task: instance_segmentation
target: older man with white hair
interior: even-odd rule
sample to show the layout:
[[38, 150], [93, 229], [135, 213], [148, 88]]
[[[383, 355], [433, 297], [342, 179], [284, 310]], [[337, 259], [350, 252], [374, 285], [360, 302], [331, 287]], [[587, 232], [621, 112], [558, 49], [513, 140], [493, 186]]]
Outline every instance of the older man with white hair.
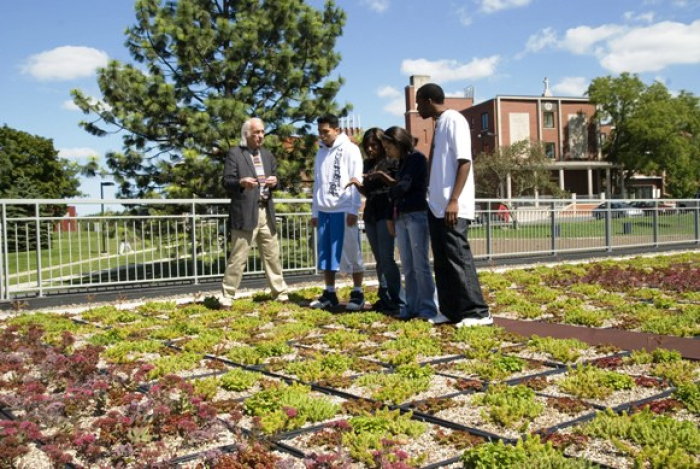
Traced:
[[279, 246], [276, 234], [275, 213], [272, 192], [278, 185], [276, 160], [270, 151], [262, 147], [265, 135], [264, 122], [258, 118], [251, 118], [244, 123], [241, 130], [241, 143], [229, 150], [226, 157], [222, 182], [224, 188], [230, 196], [231, 250], [223, 280], [222, 288], [224, 305], [230, 305], [239, 287], [253, 241], [257, 242], [264, 264], [264, 268], [273, 299], [280, 301], [288, 301], [288, 288], [283, 277]]

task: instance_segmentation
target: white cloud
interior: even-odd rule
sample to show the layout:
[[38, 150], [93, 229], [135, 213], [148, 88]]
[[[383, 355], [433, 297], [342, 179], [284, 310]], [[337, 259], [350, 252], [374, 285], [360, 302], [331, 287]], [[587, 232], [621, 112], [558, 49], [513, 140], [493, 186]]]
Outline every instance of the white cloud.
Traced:
[[667, 21], [649, 25], [637, 26], [610, 24], [595, 27], [581, 26], [569, 29], [565, 32], [564, 37], [560, 39], [552, 28], [547, 28], [531, 36], [527, 42], [525, 51], [515, 56], [519, 58], [529, 52], [536, 52], [548, 48], [565, 50], [578, 55], [591, 55], [596, 57], [603, 68], [614, 73], [628, 72], [633, 73], [656, 72], [674, 65], [683, 65], [700, 64], [700, 19], [689, 24]]
[[607, 44], [605, 50], [599, 53], [601, 65], [608, 70], [616, 73], [625, 72], [639, 73], [659, 71], [671, 65], [686, 64], [700, 64], [700, 19], [690, 24], [686, 24], [674, 22], [662, 22], [651, 26], [634, 29], [610, 40]]
[[385, 11], [389, 8], [390, 4], [390, 0], [361, 0], [361, 4], [368, 6], [372, 10], [376, 12], [381, 13]]
[[395, 87], [389, 86], [385, 86], [378, 89], [376, 93], [379, 98], [390, 100], [384, 105], [383, 109], [390, 114], [398, 116], [403, 116], [405, 112], [405, 99], [403, 93]]
[[583, 77], [566, 77], [552, 86], [553, 93], [557, 96], [583, 96], [588, 89], [589, 83], [587, 79]]
[[75, 148], [63, 148], [59, 149], [59, 157], [78, 160], [79, 159], [83, 159], [94, 156], [99, 157], [99, 153], [98, 151], [88, 147], [79, 147]]
[[480, 5], [480, 10], [485, 13], [489, 14], [508, 9], [522, 7], [526, 6], [531, 3], [532, 0], [477, 0]]
[[401, 71], [405, 76], [420, 75], [429, 75], [433, 81], [442, 83], [453, 81], [474, 80], [489, 77], [495, 74], [497, 66], [500, 60], [500, 56], [496, 55], [485, 58], [475, 58], [470, 62], [465, 64], [455, 60], [442, 60], [432, 61], [425, 59], [406, 59], [402, 62]]
[[467, 7], [461, 7], [454, 10], [458, 18], [460, 23], [465, 26], [471, 25], [473, 21], [472, 15]]
[[404, 98], [394, 98], [385, 105], [383, 109], [388, 113], [397, 116], [403, 116], [406, 111], [406, 106]]
[[631, 22], [635, 22], [652, 23], [654, 19], [655, 14], [653, 12], [649, 12], [638, 14], [630, 11], [624, 13], [623, 17], [626, 21]]
[[[111, 106], [107, 105], [104, 101], [92, 96], [88, 96], [87, 99], [91, 105], [96, 105], [96, 104], [101, 106], [100, 110], [105, 110], [107, 111], [111, 110]], [[73, 100], [67, 100], [63, 102], [61, 107], [66, 110], [73, 111], [77, 111], [82, 112], [80, 108], [75, 104]]]
[[380, 88], [377, 90], [377, 96], [381, 98], [394, 98], [400, 96], [401, 96], [401, 92], [397, 89], [395, 87], [389, 86], [385, 86]]
[[62, 46], [54, 49], [30, 56], [22, 66], [22, 72], [42, 81], [57, 80], [71, 80], [90, 76], [94, 74], [97, 68], [106, 66], [109, 58], [106, 52], [89, 47], [73, 46]]
[[73, 111], [80, 111], [80, 108], [71, 100], [67, 100], [63, 102], [61, 107], [66, 110]]
[[554, 28], [548, 27], [529, 37], [526, 46], [526, 52], [537, 52], [547, 47], [550, 47], [556, 45], [558, 40]]
[[587, 26], [581, 26], [567, 30], [561, 45], [564, 49], [576, 54], [583, 54], [590, 53], [596, 44], [610, 39], [624, 32], [625, 28], [618, 25], [604, 25], [594, 28]]

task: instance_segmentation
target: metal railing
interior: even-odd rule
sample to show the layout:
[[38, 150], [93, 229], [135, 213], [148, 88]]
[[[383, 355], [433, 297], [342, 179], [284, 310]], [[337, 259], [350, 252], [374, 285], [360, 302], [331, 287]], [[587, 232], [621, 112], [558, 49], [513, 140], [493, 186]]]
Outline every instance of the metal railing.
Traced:
[[[70, 291], [87, 291], [127, 285], [148, 284], [197, 283], [222, 277], [226, 265], [228, 241], [228, 200], [179, 199], [175, 200], [132, 199], [92, 200], [44, 199], [28, 200], [0, 199], [0, 300]], [[496, 200], [478, 200], [477, 220], [469, 228], [469, 240], [475, 259], [537, 256], [570, 252], [596, 252], [667, 245], [697, 246], [700, 242], [700, 204], [695, 200], [653, 200], [640, 213], [601, 205], [601, 200], [564, 200], [518, 199], [506, 203]], [[306, 199], [276, 199], [277, 222], [283, 266], [286, 274], [315, 272], [315, 232], [311, 224], [310, 201]], [[65, 217], [44, 215], [52, 206], [123, 205], [129, 213]], [[261, 258], [255, 246], [248, 260], [246, 276], [264, 274]], [[374, 263], [367, 241], [362, 239], [366, 264], [371, 267]]]

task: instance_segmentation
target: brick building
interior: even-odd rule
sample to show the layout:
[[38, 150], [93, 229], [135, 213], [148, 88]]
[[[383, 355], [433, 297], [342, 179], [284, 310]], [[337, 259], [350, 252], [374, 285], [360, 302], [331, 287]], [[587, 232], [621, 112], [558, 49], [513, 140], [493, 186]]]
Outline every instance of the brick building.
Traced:
[[[552, 173], [552, 179], [558, 183], [559, 187], [581, 198], [598, 198], [602, 193], [608, 198], [621, 191], [620, 172], [616, 166], [602, 159], [601, 146], [610, 131], [609, 127], [601, 126], [595, 118], [595, 106], [587, 98], [551, 96], [547, 79], [544, 80], [545, 88], [541, 96], [500, 95], [475, 105], [473, 90], [468, 88], [462, 97], [446, 97], [446, 106], [461, 112], [469, 121], [473, 154], [488, 153], [501, 146], [507, 146], [523, 140], [542, 142], [551, 162], [548, 166]], [[415, 101], [415, 91], [430, 80], [428, 76], [411, 76], [409, 85], [405, 89], [406, 110], [405, 117], [407, 130], [418, 139], [417, 149], [428, 155], [433, 129], [433, 121], [429, 119], [424, 120], [417, 113]], [[660, 179], [647, 179], [637, 189], [636, 196], [646, 198], [659, 197], [664, 192]], [[507, 198], [511, 198], [510, 186], [507, 185]]]

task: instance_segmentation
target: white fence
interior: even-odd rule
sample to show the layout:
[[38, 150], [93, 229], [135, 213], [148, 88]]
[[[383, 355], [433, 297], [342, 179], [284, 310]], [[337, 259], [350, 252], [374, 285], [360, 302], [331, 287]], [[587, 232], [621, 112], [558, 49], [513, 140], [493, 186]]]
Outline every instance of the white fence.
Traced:
[[[228, 199], [158, 200], [146, 199], [78, 200], [48, 199], [26, 200], [0, 199], [0, 300], [70, 291], [88, 291], [132, 284], [194, 283], [220, 278], [225, 270], [228, 242]], [[476, 259], [493, 259], [573, 252], [591, 252], [667, 245], [692, 246], [700, 244], [700, 208], [695, 200], [653, 200], [639, 213], [609, 206], [599, 210], [600, 200], [566, 200], [518, 199], [507, 204], [497, 200], [478, 200], [477, 221], [469, 229], [469, 240]], [[286, 274], [315, 272], [315, 231], [311, 225], [310, 203], [309, 199], [278, 199], [276, 203], [278, 229], [283, 264]], [[123, 213], [91, 216], [59, 217], [44, 215], [57, 206], [98, 206], [102, 204], [124, 206]], [[253, 248], [245, 275], [262, 275], [263, 269], [257, 250]], [[365, 240], [364, 252], [367, 265], [372, 266], [374, 261]]]

